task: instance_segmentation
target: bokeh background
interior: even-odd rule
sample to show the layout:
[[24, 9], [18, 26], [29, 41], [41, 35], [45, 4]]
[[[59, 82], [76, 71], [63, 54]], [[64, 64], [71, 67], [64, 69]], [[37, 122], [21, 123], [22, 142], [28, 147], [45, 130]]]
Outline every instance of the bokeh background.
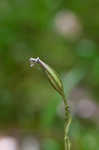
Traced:
[[99, 150], [99, 0], [86, 0], [81, 1], [77, 0], [7, 0], [0, 0], [0, 150], [64, 150], [64, 106], [61, 98], [57, 92], [52, 88], [41, 69], [37, 66], [30, 68], [28, 58], [38, 56], [44, 61], [50, 65], [59, 73], [64, 85], [65, 90], [71, 110], [73, 118], [69, 133], [72, 145], [71, 150]]

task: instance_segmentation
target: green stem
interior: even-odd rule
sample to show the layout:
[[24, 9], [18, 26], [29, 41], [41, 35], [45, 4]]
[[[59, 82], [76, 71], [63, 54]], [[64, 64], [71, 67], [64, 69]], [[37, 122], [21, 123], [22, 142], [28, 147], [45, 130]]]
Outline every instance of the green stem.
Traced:
[[70, 114], [69, 106], [67, 102], [67, 100], [65, 96], [65, 94], [63, 94], [63, 98], [65, 107], [65, 124], [64, 131], [65, 129], [64, 133], [65, 131], [64, 140], [65, 146], [65, 150], [70, 150], [70, 142], [68, 134], [69, 130], [69, 127], [71, 123], [72, 118]]
[[65, 150], [70, 150], [70, 143], [68, 133], [70, 124], [72, 119], [71, 118], [70, 112], [66, 97], [65, 96], [63, 86], [61, 81], [57, 74], [50, 66], [46, 64], [41, 60], [40, 61], [39, 57], [37, 58], [30, 58], [29, 60], [31, 64], [31, 68], [35, 63], [41, 64], [39, 65], [44, 69], [47, 76], [51, 84], [63, 98], [65, 107], [65, 133], [64, 138], [65, 146]]

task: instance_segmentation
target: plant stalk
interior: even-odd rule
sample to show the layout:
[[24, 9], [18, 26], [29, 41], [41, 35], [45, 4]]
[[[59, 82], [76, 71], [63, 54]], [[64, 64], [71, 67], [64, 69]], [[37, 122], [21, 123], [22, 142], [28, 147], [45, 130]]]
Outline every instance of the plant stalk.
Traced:
[[64, 102], [65, 108], [65, 123], [64, 132], [65, 130], [64, 138], [65, 146], [65, 150], [70, 150], [70, 142], [68, 134], [70, 124], [72, 119], [70, 113], [69, 106], [67, 102], [67, 100], [65, 96], [62, 82], [55, 70], [54, 70], [48, 65], [41, 60], [40, 61], [39, 57], [35, 58], [31, 58], [29, 59], [31, 68], [33, 66], [35, 65], [33, 64], [39, 64], [44, 70], [46, 74], [46, 75], [54, 89], [56, 89], [56, 90], [62, 97]]
[[65, 150], [70, 150], [70, 145], [71, 145], [68, 134], [70, 125], [72, 120], [72, 118], [70, 112], [69, 106], [67, 102], [67, 100], [65, 94], [63, 94], [62, 98], [63, 96], [63, 98], [65, 109], [65, 120], [64, 133], [64, 138]]

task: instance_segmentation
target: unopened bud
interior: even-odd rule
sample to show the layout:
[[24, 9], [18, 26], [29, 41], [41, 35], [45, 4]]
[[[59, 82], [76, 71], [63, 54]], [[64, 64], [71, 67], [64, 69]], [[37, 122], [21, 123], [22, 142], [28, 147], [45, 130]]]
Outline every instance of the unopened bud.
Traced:
[[63, 85], [58, 75], [55, 70], [54, 70], [48, 65], [41, 60], [40, 61], [39, 57], [35, 58], [30, 58], [29, 61], [30, 61], [30, 65], [31, 67], [35, 65], [33, 64], [37, 64], [35, 63], [39, 64], [40, 64], [40, 65], [44, 70], [52, 86], [63, 96], [64, 94]]

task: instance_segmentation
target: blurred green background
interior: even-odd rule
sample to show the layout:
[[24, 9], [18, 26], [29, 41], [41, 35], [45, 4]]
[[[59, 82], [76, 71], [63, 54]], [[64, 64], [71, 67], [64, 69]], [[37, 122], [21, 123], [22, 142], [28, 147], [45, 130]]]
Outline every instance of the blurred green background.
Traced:
[[13, 135], [17, 137], [20, 142], [24, 137], [31, 136], [37, 141], [40, 147], [32, 149], [35, 150], [60, 150], [64, 149], [64, 108], [61, 97], [57, 93], [50, 85], [41, 69], [37, 67], [30, 68], [28, 59], [31, 57], [39, 57], [44, 61], [50, 65], [60, 74], [71, 109], [73, 120], [70, 129], [70, 136], [72, 145], [71, 150], [98, 150], [99, 136], [99, 0], [93, 0], [80, 1], [76, 0], [39, 0], [0, 0], [0, 131], [1, 135]]

